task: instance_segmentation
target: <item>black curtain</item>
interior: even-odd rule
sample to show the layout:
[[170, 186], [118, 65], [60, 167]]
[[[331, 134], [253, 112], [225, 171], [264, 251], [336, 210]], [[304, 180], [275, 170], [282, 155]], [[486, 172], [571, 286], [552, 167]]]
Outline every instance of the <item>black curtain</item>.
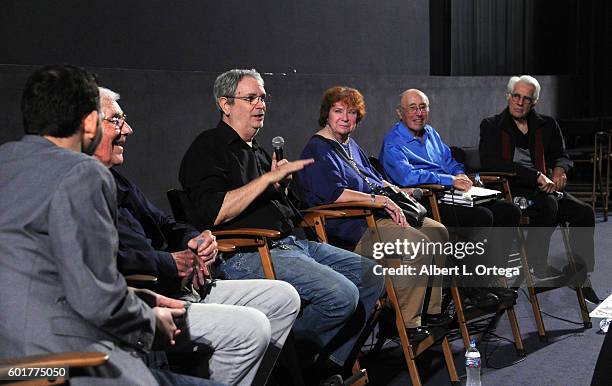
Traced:
[[579, 0], [430, 0], [431, 70], [431, 75], [452, 75], [456, 76], [534, 74], [558, 75], [577, 74], [578, 40], [580, 24]]

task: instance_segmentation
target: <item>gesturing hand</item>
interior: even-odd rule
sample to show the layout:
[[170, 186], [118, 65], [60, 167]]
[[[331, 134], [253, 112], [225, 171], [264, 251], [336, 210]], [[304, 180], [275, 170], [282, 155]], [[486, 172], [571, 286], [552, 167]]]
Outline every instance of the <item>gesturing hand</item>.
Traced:
[[273, 157], [272, 163], [272, 167], [270, 172], [266, 173], [269, 179], [269, 183], [274, 184], [279, 182], [286, 178], [293, 173], [302, 169], [306, 166], [314, 163], [314, 159], [304, 159], [290, 162], [285, 159], [276, 162], [275, 157]]

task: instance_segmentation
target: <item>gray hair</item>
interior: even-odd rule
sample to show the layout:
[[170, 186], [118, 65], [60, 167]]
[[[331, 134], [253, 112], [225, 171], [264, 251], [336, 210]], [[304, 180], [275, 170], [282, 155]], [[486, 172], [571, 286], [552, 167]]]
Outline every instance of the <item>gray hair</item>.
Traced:
[[103, 98], [107, 98], [111, 100], [112, 101], [118, 101], [120, 98], [120, 94], [117, 93], [107, 88], [103, 87], [98, 87], [99, 92], [101, 101]]
[[[259, 82], [264, 87], [264, 81], [260, 74], [254, 69], [246, 70], [248, 69], [233, 69], [223, 73], [217, 77], [214, 83], [213, 92], [217, 107], [221, 112], [222, 109], [219, 103], [219, 98], [226, 96], [234, 96], [235, 94], [238, 83], [246, 76], [250, 76]], [[229, 103], [233, 104], [235, 100], [230, 99]]]
[[539, 100], [539, 96], [541, 87], [538, 81], [533, 77], [529, 75], [523, 75], [519, 76], [512, 76], [508, 82], [506, 90], [507, 94], [511, 94], [514, 90], [516, 83], [521, 82], [528, 84], [534, 87], [533, 99], [534, 104]]

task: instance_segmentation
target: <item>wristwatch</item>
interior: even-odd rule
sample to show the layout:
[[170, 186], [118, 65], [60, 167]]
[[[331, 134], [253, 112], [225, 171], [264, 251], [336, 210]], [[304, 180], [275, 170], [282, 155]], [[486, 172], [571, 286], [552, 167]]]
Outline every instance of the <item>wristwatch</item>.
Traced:
[[371, 198], [371, 202], [374, 203], [376, 202], [376, 196], [374, 192], [371, 192], [370, 194]]

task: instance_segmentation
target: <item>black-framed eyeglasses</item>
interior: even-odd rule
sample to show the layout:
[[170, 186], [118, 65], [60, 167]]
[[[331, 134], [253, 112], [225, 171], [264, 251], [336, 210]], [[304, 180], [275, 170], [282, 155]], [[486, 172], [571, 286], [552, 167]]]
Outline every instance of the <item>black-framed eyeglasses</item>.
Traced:
[[265, 104], [269, 104], [270, 102], [270, 95], [264, 95], [251, 95], [242, 97], [234, 96], [224, 96], [225, 98], [232, 99], [240, 99], [245, 101], [254, 106], [260, 101]]
[[126, 121], [127, 120], [127, 116], [125, 113], [121, 113], [123, 114], [113, 116], [113, 117], [108, 118], [104, 118], [102, 119], [108, 122], [109, 122], [114, 125], [116, 129], [120, 130]]
[[534, 98], [528, 96], [524, 96], [520, 94], [516, 93], [510, 93], [511, 100], [516, 103], [520, 102], [522, 99], [523, 103], [532, 104], [534, 100]]

